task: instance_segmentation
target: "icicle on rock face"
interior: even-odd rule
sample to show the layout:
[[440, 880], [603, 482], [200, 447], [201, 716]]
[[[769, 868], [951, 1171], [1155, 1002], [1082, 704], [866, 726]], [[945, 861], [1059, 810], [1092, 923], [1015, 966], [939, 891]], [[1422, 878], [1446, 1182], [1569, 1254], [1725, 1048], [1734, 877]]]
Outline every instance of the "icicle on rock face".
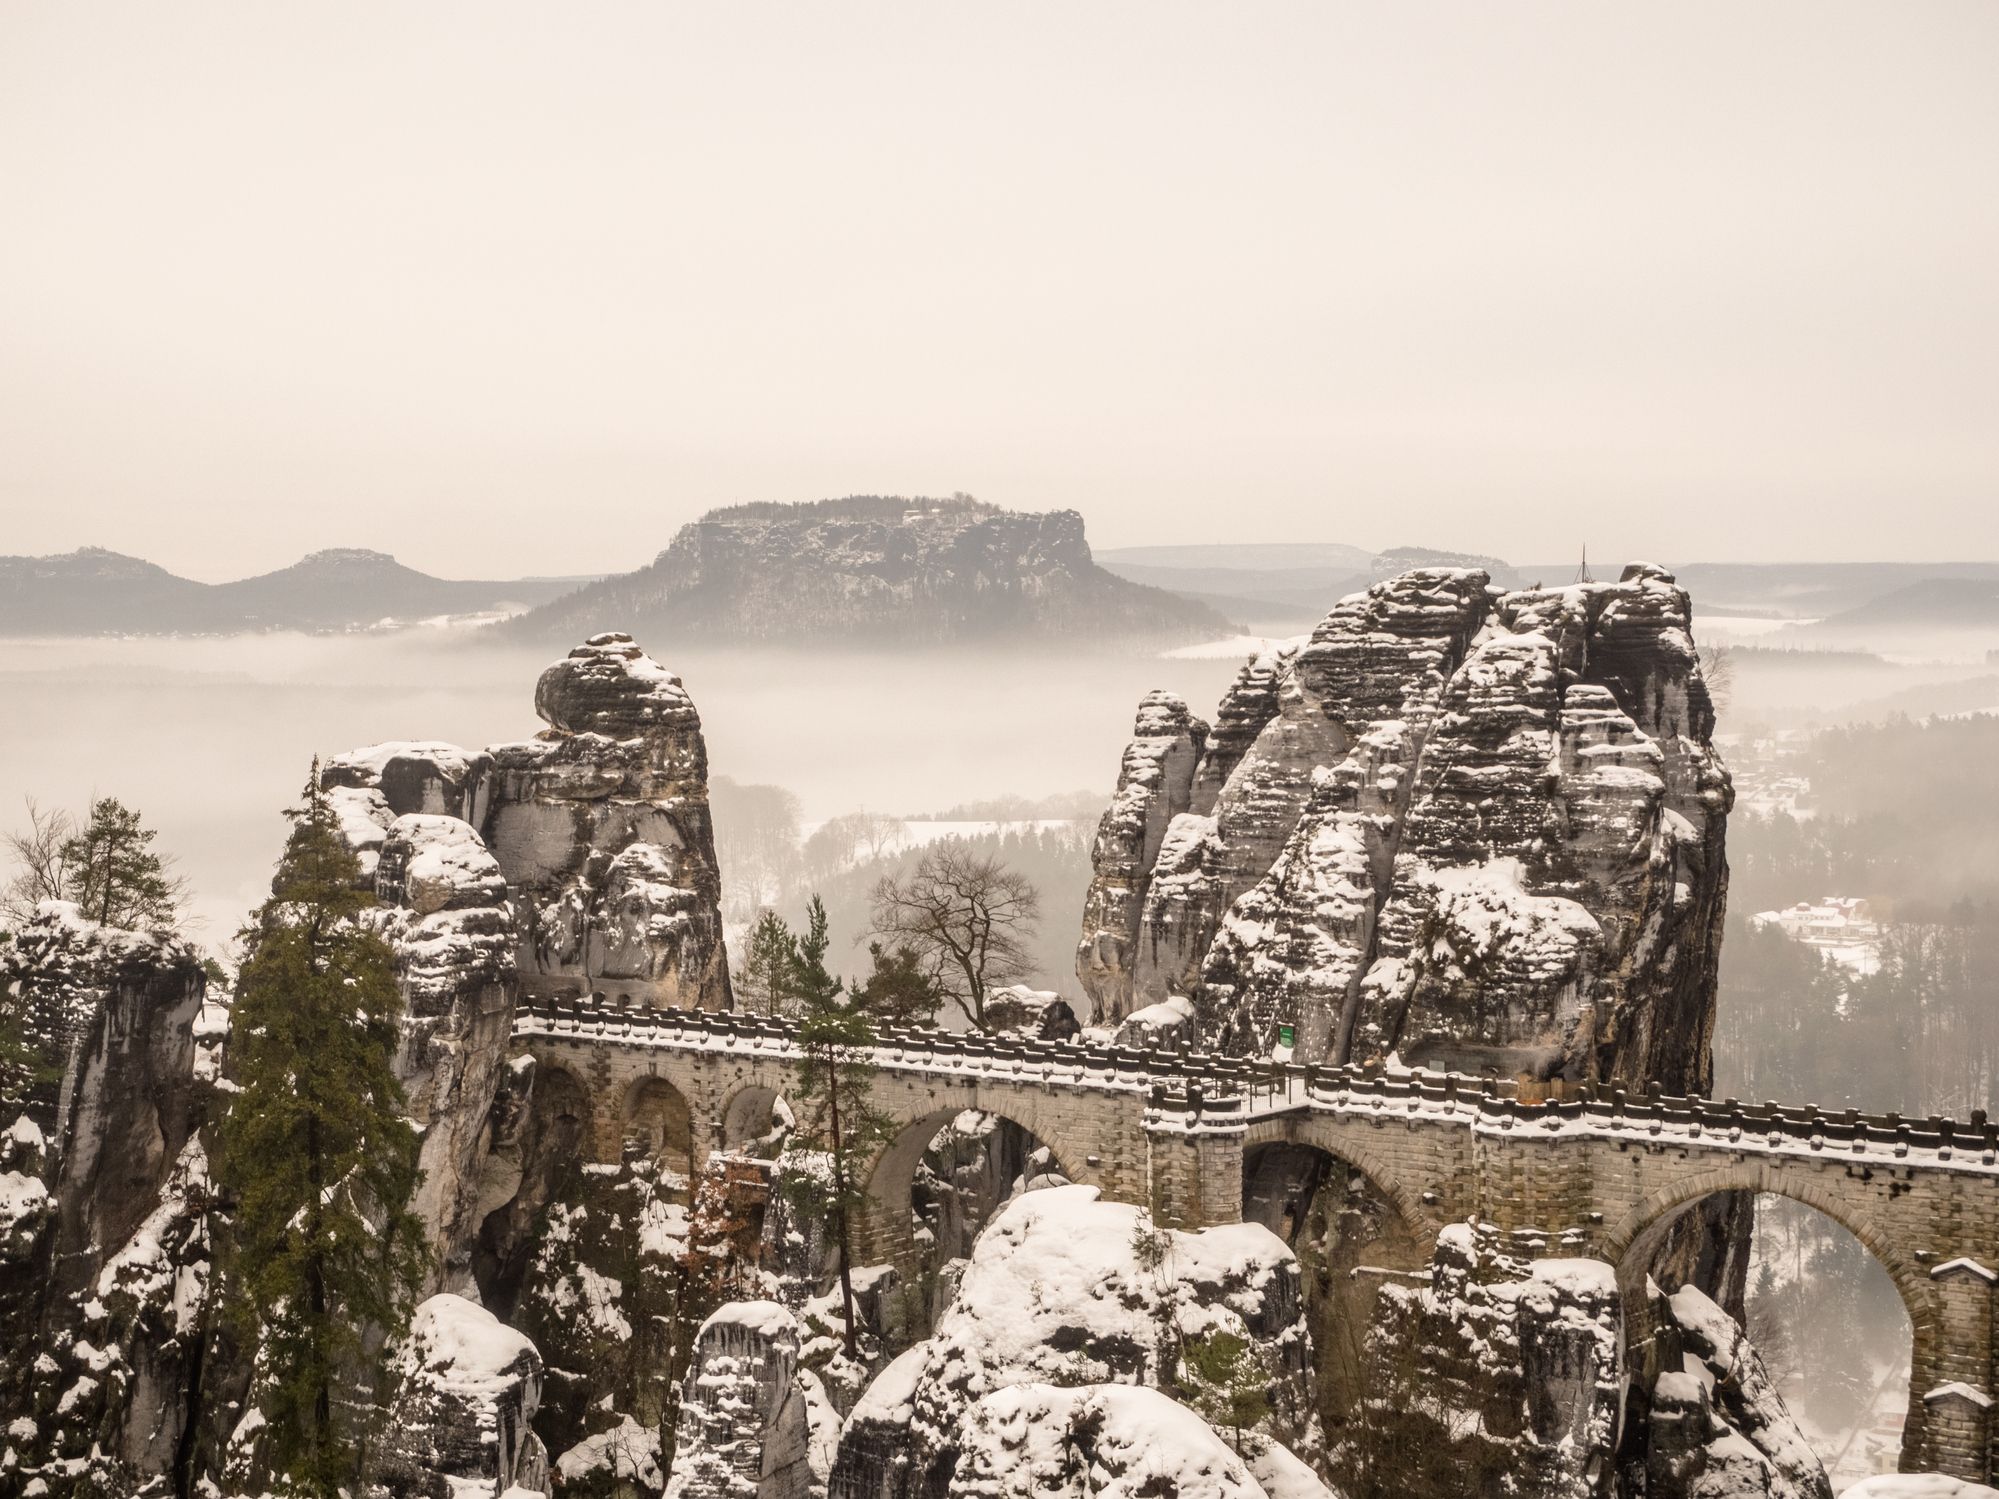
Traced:
[[1657, 1081], [1675, 1092], [1704, 1088], [1726, 870], [1723, 835], [1733, 788], [1712, 743], [1713, 713], [1691, 637], [1689, 600], [1668, 572], [1639, 563], [1618, 582], [1500, 593], [1474, 568], [1410, 571], [1341, 601], [1312, 633], [1249, 662], [1221, 704], [1214, 733], [1176, 738], [1146, 710], [1099, 834], [1077, 968], [1102, 1025], [1171, 999], [1190, 1004], [1201, 1042], [1240, 1054], [1271, 1054], [1285, 1029], [1301, 1061], [1381, 1060], [1544, 1079]]

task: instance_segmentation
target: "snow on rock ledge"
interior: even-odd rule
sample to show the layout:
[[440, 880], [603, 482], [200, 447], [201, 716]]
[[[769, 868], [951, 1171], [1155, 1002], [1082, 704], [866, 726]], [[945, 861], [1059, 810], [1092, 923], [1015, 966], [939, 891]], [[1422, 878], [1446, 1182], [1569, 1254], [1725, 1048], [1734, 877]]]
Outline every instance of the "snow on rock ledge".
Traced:
[[1256, 1224], [1227, 1225], [1192, 1233], [1157, 1229], [1138, 1207], [1100, 1201], [1097, 1188], [1071, 1185], [1031, 1192], [1010, 1203], [979, 1238], [957, 1292], [930, 1339], [899, 1357], [871, 1385], [848, 1420], [829, 1490], [834, 1499], [904, 1499], [946, 1492], [958, 1468], [973, 1407], [998, 1391], [1029, 1384], [1078, 1389], [1106, 1385], [1172, 1386], [1185, 1375], [1178, 1360], [1184, 1343], [1224, 1329], [1268, 1351], [1273, 1363], [1274, 1425], [1282, 1436], [1310, 1425], [1309, 1355], [1297, 1261], [1281, 1240]]
[[697, 1335], [683, 1391], [672, 1476], [665, 1491], [669, 1499], [817, 1499], [824, 1491], [840, 1423], [815, 1374], [797, 1368], [802, 1328], [791, 1312], [774, 1301], [756, 1300], [725, 1304], [708, 1318]]
[[536, 686], [535, 709], [554, 729], [571, 734], [596, 733], [620, 740], [662, 728], [682, 729], [700, 726], [694, 707], [679, 678], [646, 655], [627, 633], [595, 634], [563, 660], [544, 671]]
[[1022, 1384], [995, 1391], [972, 1408], [963, 1435], [963, 1451], [947, 1493], [954, 1499], [1221, 1499], [1269, 1499], [1247, 1466], [1205, 1422], [1168, 1396], [1143, 1386], [1103, 1385], [1066, 1389], [1043, 1384]]
[[391, 1362], [398, 1386], [389, 1404], [393, 1419], [380, 1440], [382, 1483], [392, 1499], [431, 1494], [453, 1486], [451, 1480], [473, 1480], [498, 1493], [514, 1485], [535, 1493], [546, 1491], [546, 1456], [529, 1426], [539, 1403], [543, 1364], [532, 1342], [477, 1305], [453, 1294], [431, 1296], [416, 1308], [408, 1334]]

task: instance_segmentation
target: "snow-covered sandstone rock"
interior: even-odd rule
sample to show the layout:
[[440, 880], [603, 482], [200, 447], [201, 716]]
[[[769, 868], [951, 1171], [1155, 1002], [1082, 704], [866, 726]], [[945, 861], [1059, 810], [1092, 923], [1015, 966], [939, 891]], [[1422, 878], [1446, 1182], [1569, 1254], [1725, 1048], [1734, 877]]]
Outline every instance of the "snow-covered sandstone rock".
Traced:
[[839, 1434], [840, 1420], [817, 1377], [797, 1364], [804, 1334], [794, 1314], [774, 1301], [727, 1302], [705, 1321], [695, 1340], [681, 1403], [673, 1473], [666, 1492], [670, 1499], [816, 1499], [824, 1492]]
[[[1102, 1201], [1092, 1186], [1058, 1186], [1024, 1194], [1005, 1208], [979, 1238], [951, 1304], [929, 1339], [898, 1357], [872, 1383], [848, 1419], [828, 1492], [836, 1499], [905, 1499], [954, 1493], [975, 1408], [997, 1392], [1027, 1385], [1079, 1389], [1110, 1385], [1190, 1392], [1198, 1381], [1182, 1356], [1187, 1344], [1220, 1331], [1240, 1336], [1259, 1349], [1274, 1404], [1265, 1434], [1295, 1435], [1312, 1429], [1309, 1359], [1296, 1260], [1278, 1238], [1256, 1225], [1232, 1225], [1191, 1233], [1157, 1229], [1140, 1208]], [[1199, 1427], [1202, 1418], [1185, 1410], [1186, 1423]]]
[[1657, 1297], [1648, 1310], [1650, 1356], [1662, 1369], [1627, 1387], [1625, 1310], [1614, 1266], [1589, 1258], [1522, 1258], [1490, 1227], [1458, 1224], [1441, 1233], [1426, 1283], [1384, 1285], [1365, 1342], [1364, 1396], [1335, 1435], [1332, 1462], [1358, 1496], [1420, 1492], [1435, 1499], [1477, 1499], [1500, 1493], [1543, 1499], [1598, 1499], [1611, 1493], [1642, 1494], [1649, 1499], [1831, 1499], [1827, 1478], [1737, 1324], [1695, 1288]]
[[193, 1027], [207, 984], [194, 952], [182, 942], [98, 926], [68, 904], [50, 903], [0, 951], [0, 977], [25, 1019], [25, 1040], [52, 1063], [49, 1075], [29, 1083], [15, 1116], [0, 1129], [0, 1345], [12, 1351], [0, 1361], [0, 1492], [136, 1492], [145, 1476], [167, 1472], [190, 1421], [201, 1419], [195, 1388], [210, 1281], [209, 1194], [205, 1157], [197, 1134], [204, 1089], [195, 1080]]
[[1098, 838], [1077, 967], [1101, 1025], [1180, 997], [1191, 1003], [1202, 1040], [1234, 1052], [1269, 1055], [1287, 1026], [1302, 1061], [1380, 1060], [1543, 1078], [1657, 1082], [1674, 1092], [1707, 1084], [1713, 984], [1726, 882], [1723, 830], [1733, 790], [1712, 743], [1713, 713], [1691, 636], [1688, 597], [1667, 572], [1639, 563], [1618, 582], [1501, 592], [1480, 571], [1445, 567], [1404, 573], [1340, 602], [1310, 636], [1272, 649], [1245, 666], [1209, 729], [1174, 698], [1148, 697]]
[[520, 984], [526, 994], [601, 993], [638, 1003], [720, 1009], [729, 1000], [716, 862], [708, 803], [706, 751], [697, 711], [680, 681], [621, 633], [599, 634], [544, 671], [535, 689], [535, 705], [548, 727], [531, 739], [474, 752], [427, 740], [379, 745], [334, 757], [323, 772], [349, 841], [368, 860], [381, 857], [397, 818], [417, 813], [458, 819], [474, 829], [497, 864], [511, 908]]
[[530, 1426], [540, 1398], [542, 1362], [532, 1342], [476, 1304], [452, 1294], [438, 1294], [419, 1304], [391, 1365], [397, 1388], [388, 1405], [391, 1420], [378, 1439], [375, 1476], [390, 1499], [414, 1499], [468, 1492], [475, 1483], [494, 1495], [517, 1488], [539, 1494], [547, 1491], [547, 1457]]

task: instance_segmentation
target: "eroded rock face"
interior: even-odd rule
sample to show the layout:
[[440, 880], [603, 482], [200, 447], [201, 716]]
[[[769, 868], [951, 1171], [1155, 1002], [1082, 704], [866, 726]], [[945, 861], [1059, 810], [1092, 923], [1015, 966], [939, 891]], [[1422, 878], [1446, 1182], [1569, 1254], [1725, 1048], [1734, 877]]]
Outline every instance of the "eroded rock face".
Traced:
[[1269, 1054], [1286, 1026], [1303, 1061], [1375, 1060], [1576, 1081], [1656, 1081], [1673, 1092], [1707, 1085], [1715, 971], [1727, 877], [1723, 831], [1733, 789], [1712, 744], [1713, 714], [1690, 635], [1688, 597], [1663, 570], [1639, 564], [1616, 583], [1502, 592], [1479, 570], [1441, 567], [1408, 572], [1340, 602], [1312, 634], [1251, 661], [1223, 701], [1213, 734], [1200, 739], [1146, 713], [1100, 835], [1078, 966], [1102, 1024], [1175, 996], [1190, 1002], [1201, 1041], [1238, 1053]]
[[547, 1456], [530, 1426], [540, 1398], [543, 1364], [533, 1344], [479, 1306], [458, 1296], [442, 1293], [419, 1304], [391, 1366], [396, 1383], [388, 1426], [378, 1437], [375, 1479], [389, 1499], [445, 1499], [476, 1482], [488, 1493], [548, 1492]]
[[336, 757], [324, 776], [349, 841], [371, 869], [397, 819], [415, 813], [455, 817], [474, 828], [496, 861], [511, 906], [520, 986], [528, 994], [600, 992], [639, 1003], [721, 1009], [730, 1003], [704, 748], [698, 714], [678, 678], [647, 657], [627, 635], [597, 635], [544, 672], [536, 687], [536, 707], [549, 726], [534, 739], [471, 752], [432, 742], [383, 745]]
[[195, 954], [181, 942], [98, 927], [69, 906], [51, 903], [0, 952], [0, 980], [23, 1002], [27, 1042], [49, 1066], [49, 1074], [13, 1100], [12, 1119], [0, 1136], [0, 1343], [16, 1353], [0, 1361], [0, 1489], [39, 1481], [44, 1494], [136, 1492], [146, 1480], [174, 1472], [183, 1434], [200, 1413], [201, 1358], [210, 1282], [209, 1189], [198, 1129], [203, 1104], [194, 1073], [193, 1027], [206, 984]]
[[1624, 1307], [1614, 1266], [1592, 1258], [1521, 1258], [1491, 1228], [1459, 1223], [1440, 1234], [1425, 1285], [1384, 1285], [1367, 1339], [1366, 1396], [1334, 1438], [1332, 1460], [1351, 1499], [1382, 1499], [1414, 1492], [1454, 1499], [1509, 1492], [1539, 1499], [1601, 1499], [1617, 1493], [1659, 1499], [1830, 1499], [1828, 1480], [1738, 1325], [1697, 1289], [1685, 1288], [1649, 1307], [1645, 1360], [1626, 1387]]
[[1690, 1286], [1653, 1298], [1649, 1313], [1656, 1331], [1647, 1351], [1651, 1367], [1634, 1391], [1630, 1424], [1643, 1440], [1626, 1443], [1623, 1477], [1625, 1491], [1657, 1499], [1702, 1499], [1713, 1494], [1739, 1499], [1830, 1499], [1832, 1489], [1822, 1463], [1802, 1435], [1741, 1326], [1699, 1290]]
[[671, 1499], [813, 1499], [823, 1494], [839, 1432], [839, 1419], [815, 1375], [797, 1366], [803, 1333], [793, 1313], [774, 1301], [729, 1302], [707, 1319], [696, 1337], [681, 1403], [673, 1473], [665, 1491]]
[[1131, 1384], [1174, 1390], [1195, 1382], [1181, 1355], [1186, 1343], [1225, 1328], [1263, 1349], [1275, 1409], [1265, 1435], [1290, 1435], [1311, 1429], [1309, 1359], [1296, 1260], [1276, 1237], [1257, 1225], [1232, 1225], [1191, 1233], [1154, 1229], [1140, 1208], [1100, 1201], [1095, 1187], [1057, 1186], [1027, 1193], [1006, 1207], [983, 1232], [933, 1336], [897, 1358], [871, 1385], [849, 1418], [829, 1487], [832, 1499], [906, 1499], [955, 1493], [975, 1406], [996, 1392], [1023, 1386], [1089, 1387]]
[[1078, 953], [1078, 973], [1097, 1006], [1099, 1022], [1119, 1019], [1130, 1009], [1144, 895], [1170, 828], [1188, 809], [1209, 726], [1191, 715], [1184, 700], [1171, 693], [1153, 692], [1141, 702], [1134, 727], [1134, 740], [1125, 751], [1113, 800], [1099, 825], [1093, 852], [1094, 877], [1085, 901], [1084, 938]]
[[1427, 1286], [1388, 1285], [1381, 1290], [1368, 1342], [1367, 1397], [1336, 1441], [1334, 1460], [1356, 1499], [1419, 1492], [1447, 1499], [1511, 1492], [1543, 1499], [1599, 1499], [1608, 1492], [1619, 1422], [1620, 1302], [1614, 1267], [1586, 1258], [1528, 1261], [1505, 1253], [1495, 1233], [1460, 1224], [1440, 1234]]
[[410, 1116], [422, 1129], [419, 1163], [422, 1173], [413, 1206], [431, 1240], [434, 1284], [463, 1291], [472, 1287], [471, 1247], [478, 1229], [483, 1167], [490, 1143], [490, 1113], [507, 1068], [516, 979], [516, 936], [507, 887], [498, 864], [470, 823], [442, 813], [413, 813], [397, 818], [385, 832], [373, 880], [380, 905], [371, 915], [392, 947], [405, 1009], [396, 1071], [407, 1089]]

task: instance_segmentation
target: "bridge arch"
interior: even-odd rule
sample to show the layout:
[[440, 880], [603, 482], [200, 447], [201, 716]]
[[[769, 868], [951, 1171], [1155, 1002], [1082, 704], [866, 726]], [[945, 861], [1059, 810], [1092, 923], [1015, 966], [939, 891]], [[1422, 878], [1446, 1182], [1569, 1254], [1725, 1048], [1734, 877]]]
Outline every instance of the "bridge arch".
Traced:
[[1426, 1282], [1437, 1231], [1422, 1210], [1421, 1189], [1407, 1182], [1367, 1137], [1372, 1131], [1317, 1127], [1317, 1120], [1295, 1120], [1252, 1127], [1247, 1133], [1242, 1166], [1242, 1219], [1269, 1227], [1289, 1244], [1298, 1258], [1315, 1367], [1319, 1418], [1333, 1439], [1357, 1418], [1368, 1387], [1367, 1357], [1378, 1298], [1386, 1284]]
[[1365, 1127], [1356, 1128], [1331, 1119], [1307, 1116], [1265, 1120], [1252, 1125], [1244, 1135], [1245, 1166], [1258, 1150], [1278, 1143], [1315, 1151], [1342, 1163], [1365, 1178], [1368, 1184], [1388, 1202], [1421, 1242], [1426, 1258], [1443, 1220], [1432, 1205], [1422, 1200], [1431, 1183], [1412, 1178], [1406, 1167], [1367, 1138], [1371, 1131]]
[[1872, 1214], [1831, 1188], [1841, 1177], [1828, 1182], [1765, 1162], [1737, 1161], [1658, 1188], [1635, 1205], [1605, 1235], [1603, 1256], [1616, 1266], [1631, 1356], [1638, 1359], [1650, 1334], [1653, 1312], [1646, 1284], [1676, 1225], [1702, 1205], [1728, 1193], [1774, 1196], [1807, 1207], [1845, 1231], [1885, 1273], [1894, 1288], [1908, 1327], [1908, 1398], [1902, 1443], [1902, 1468], [1936, 1467], [1930, 1408], [1922, 1393], [1938, 1382], [1934, 1374], [1942, 1328], [1935, 1283], [1930, 1274]]
[[718, 1110], [716, 1123], [719, 1134], [719, 1147], [726, 1151], [738, 1151], [757, 1146], [772, 1137], [778, 1126], [778, 1109], [785, 1101], [785, 1089], [774, 1082], [750, 1081], [741, 1085], [723, 1099]]
[[601, 1134], [597, 1096], [576, 1071], [559, 1062], [538, 1061], [528, 1107], [536, 1144], [552, 1158], [573, 1149], [583, 1160], [600, 1161]]
[[914, 1222], [914, 1187], [917, 1168], [940, 1133], [962, 1115], [972, 1113], [995, 1118], [1020, 1130], [1032, 1144], [1047, 1151], [1056, 1171], [1072, 1182], [1091, 1182], [1095, 1175], [1060, 1137], [1029, 1096], [939, 1101], [924, 1109], [903, 1111], [895, 1119], [895, 1131], [866, 1167], [865, 1182], [867, 1202], [855, 1236], [856, 1259], [863, 1264], [893, 1264], [909, 1296], [911, 1309], [927, 1321], [934, 1288], [927, 1284], [928, 1272], [940, 1267], [928, 1264], [925, 1248], [917, 1239]]
[[697, 1150], [693, 1108], [687, 1095], [669, 1079], [653, 1073], [634, 1077], [621, 1092], [616, 1122], [619, 1154], [633, 1149], [652, 1158], [684, 1179], [691, 1179], [696, 1164]]
[[1848, 1231], [1880, 1262], [1895, 1284], [1913, 1325], [1920, 1327], [1932, 1309], [1933, 1285], [1928, 1275], [1872, 1217], [1811, 1177], [1801, 1177], [1765, 1162], [1743, 1160], [1730, 1163], [1665, 1184], [1641, 1199], [1604, 1236], [1604, 1257], [1619, 1268], [1620, 1282], [1628, 1291], [1649, 1268], [1649, 1256], [1657, 1253], [1671, 1227], [1696, 1205], [1721, 1193], [1772, 1194], [1810, 1206]]

